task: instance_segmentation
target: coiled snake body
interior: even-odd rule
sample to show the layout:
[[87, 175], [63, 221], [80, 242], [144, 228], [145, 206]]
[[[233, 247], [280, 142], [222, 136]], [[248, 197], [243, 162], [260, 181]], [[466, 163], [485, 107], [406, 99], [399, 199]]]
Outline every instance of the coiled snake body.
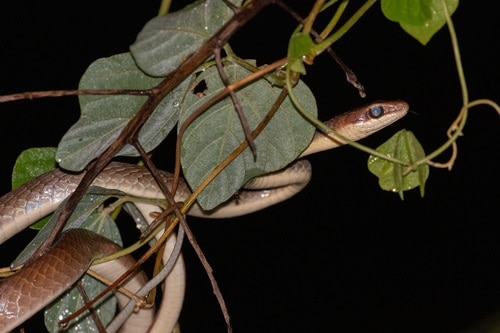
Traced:
[[[18, 272], [0, 282], [0, 333], [12, 330], [55, 299], [77, 281], [95, 259], [116, 251], [117, 245], [91, 232], [74, 229], [63, 233], [45, 255], [29, 262]], [[40, 218], [54, 211], [61, 202], [74, 191], [82, 176], [69, 173], [56, 169], [8, 193], [0, 199], [0, 244]], [[311, 174], [310, 164], [304, 160], [299, 160], [283, 170], [251, 180], [246, 186], [265, 190], [265, 192], [241, 190], [237, 203], [230, 201], [207, 213], [194, 205], [187, 214], [201, 217], [220, 218], [244, 215], [264, 208], [289, 198], [307, 185]], [[183, 301], [185, 272], [181, 255], [165, 282], [164, 296], [157, 315], [150, 310], [142, 310], [131, 316], [123, 326], [121, 331], [140, 332], [170, 332], [177, 321]], [[325, 124], [351, 140], [359, 140], [385, 127], [404, 116], [409, 108], [406, 102], [396, 100], [371, 104], [333, 118]], [[135, 196], [151, 198], [165, 198], [146, 168], [142, 168], [135, 165], [112, 162], [94, 181], [94, 185], [122, 191]], [[343, 144], [317, 132], [313, 140], [300, 157], [320, 151], [337, 147]], [[118, 260], [98, 265], [99, 272], [106, 276], [117, 272], [116, 265], [128, 265]], [[134, 279], [130, 279], [126, 288], [135, 291], [144, 283], [145, 277], [139, 274]], [[181, 183], [176, 194], [176, 200], [183, 201], [190, 195], [187, 184]], [[175, 239], [170, 236], [163, 259], [165, 263], [172, 250]], [[142, 213], [146, 215], [156, 207], [142, 207]]]

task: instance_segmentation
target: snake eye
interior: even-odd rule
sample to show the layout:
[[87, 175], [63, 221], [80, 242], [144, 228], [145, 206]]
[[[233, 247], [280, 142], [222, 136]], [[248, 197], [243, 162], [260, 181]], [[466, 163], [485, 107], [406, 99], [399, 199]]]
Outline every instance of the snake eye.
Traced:
[[384, 114], [384, 110], [383, 107], [379, 106], [375, 106], [375, 107], [369, 109], [368, 112], [370, 117], [375, 119], [379, 118]]

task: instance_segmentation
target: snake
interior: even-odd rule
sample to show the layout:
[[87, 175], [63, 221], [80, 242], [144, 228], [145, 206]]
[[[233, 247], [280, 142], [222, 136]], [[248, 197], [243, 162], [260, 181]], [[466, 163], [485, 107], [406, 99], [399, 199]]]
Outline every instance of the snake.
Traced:
[[[0, 282], [0, 333], [11, 331], [49, 304], [70, 287], [87, 271], [93, 261], [116, 251], [120, 247], [101, 235], [81, 229], [70, 229], [63, 232], [56, 241], [42, 256], [29, 259], [19, 271]], [[187, 211], [188, 215], [206, 218], [229, 218], [252, 213], [288, 199], [303, 189], [310, 180], [312, 172], [310, 163], [301, 157], [340, 146], [346, 143], [317, 130], [310, 144], [297, 159], [284, 169], [252, 179], [238, 191], [238, 195], [210, 211], [205, 211], [195, 204]], [[51, 213], [76, 189], [84, 172], [76, 174], [57, 168], [13, 190], [0, 198], [0, 244], [4, 242], [39, 219]], [[145, 309], [133, 314], [119, 329], [123, 332], [171, 332], [179, 317], [182, 306], [185, 286], [185, 275], [184, 262], [180, 254], [173, 269], [165, 279], [163, 295], [157, 312]], [[374, 102], [336, 116], [324, 124], [340, 135], [352, 141], [360, 140], [393, 123], [408, 113], [409, 105], [400, 99]], [[110, 162], [94, 181], [93, 185], [122, 191], [133, 196], [148, 198], [165, 198], [147, 168], [130, 163]], [[131, 265], [117, 260], [91, 266], [106, 276], [115, 273], [114, 279], [119, 269], [112, 265], [124, 266]], [[191, 193], [189, 186], [181, 180], [175, 194], [175, 201], [184, 201]], [[132, 291], [139, 289], [147, 278], [138, 273], [125, 286]], [[168, 238], [163, 258], [164, 262], [169, 258], [175, 243], [175, 235]], [[140, 211], [146, 216], [157, 207], [143, 204]], [[172, 174], [161, 172], [167, 183], [171, 184]], [[132, 260], [124, 256], [123, 261]]]

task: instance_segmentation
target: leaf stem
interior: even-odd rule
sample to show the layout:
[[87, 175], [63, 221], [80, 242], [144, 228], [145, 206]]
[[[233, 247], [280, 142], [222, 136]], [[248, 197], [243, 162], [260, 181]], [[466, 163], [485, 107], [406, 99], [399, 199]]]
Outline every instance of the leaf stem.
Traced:
[[343, 0], [339, 5], [337, 9], [337, 10], [332, 18], [323, 30], [320, 35], [321, 39], [324, 40], [331, 32], [339, 21], [347, 6], [349, 2], [349, 0]]
[[161, 16], [167, 15], [170, 9], [170, 8], [172, 1], [173, 0], [162, 0], [160, 6], [159, 10], [158, 15]]
[[314, 48], [315, 56], [321, 53], [347, 33], [350, 28], [360, 19], [377, 0], [367, 0], [353, 15], [351, 18], [334, 33], [329, 37], [325, 39], [321, 42], [317, 44]]

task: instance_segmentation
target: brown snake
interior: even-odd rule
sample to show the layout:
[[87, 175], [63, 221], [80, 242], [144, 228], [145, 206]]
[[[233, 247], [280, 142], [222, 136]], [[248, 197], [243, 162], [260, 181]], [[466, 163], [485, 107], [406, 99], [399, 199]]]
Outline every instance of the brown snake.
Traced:
[[[46, 254], [35, 260], [31, 260], [18, 272], [0, 282], [0, 333], [12, 330], [55, 299], [77, 281], [86, 271], [95, 259], [116, 251], [116, 245], [91, 232], [76, 229], [62, 233], [58, 240]], [[0, 198], [0, 244], [42, 217], [54, 211], [61, 202], [74, 191], [83, 174], [72, 174], [56, 169], [8, 193]], [[311, 172], [310, 164], [304, 160], [299, 160], [283, 170], [256, 178], [247, 183], [245, 188], [262, 189], [262, 191], [242, 191], [238, 196], [238, 202], [229, 201], [209, 212], [205, 212], [195, 205], [189, 210], [188, 215], [210, 218], [225, 218], [247, 214], [262, 209], [289, 198], [306, 186], [310, 178]], [[140, 310], [139, 314], [135, 314], [122, 326], [122, 331], [145, 332], [170, 332], [177, 321], [183, 301], [185, 271], [181, 255], [165, 281], [164, 296], [156, 317], [146, 310]], [[353, 141], [361, 139], [387, 126], [404, 116], [408, 110], [408, 103], [401, 101], [377, 102], [340, 115], [325, 123], [329, 127]], [[164, 198], [147, 169], [130, 164], [112, 162], [96, 179], [93, 185], [122, 191], [133, 196], [152, 198]], [[344, 144], [317, 132], [313, 140], [300, 157], [320, 151], [337, 147]], [[185, 200], [191, 193], [186, 183], [181, 183], [175, 197], [179, 201]], [[144, 283], [144, 278], [139, 275], [129, 288], [135, 291]], [[167, 242], [169, 248], [164, 255], [164, 263], [170, 255], [175, 239], [172, 235]], [[156, 206], [150, 206], [142, 209], [143, 214], [148, 214]], [[109, 262], [100, 265], [106, 275], [106, 267], [111, 266]], [[167, 180], [172, 178], [169, 174], [164, 173]], [[116, 268], [107, 270], [116, 273]]]

